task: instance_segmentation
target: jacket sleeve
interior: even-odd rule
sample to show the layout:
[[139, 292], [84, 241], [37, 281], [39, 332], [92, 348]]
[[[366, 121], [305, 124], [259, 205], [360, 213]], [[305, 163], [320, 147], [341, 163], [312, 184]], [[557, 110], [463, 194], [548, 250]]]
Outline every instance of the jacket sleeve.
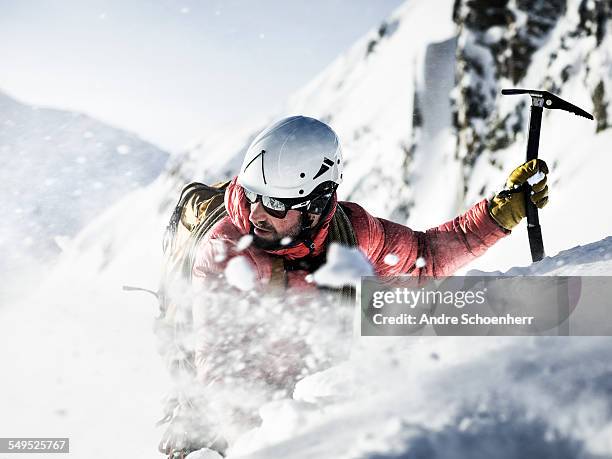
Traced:
[[405, 274], [440, 277], [451, 275], [463, 266], [480, 256], [497, 241], [511, 232], [498, 226], [488, 212], [488, 202], [485, 198], [463, 214], [448, 222], [424, 232], [414, 231], [408, 227], [380, 218], [373, 217], [363, 210], [363, 215], [358, 215], [354, 224], [359, 245], [371, 262], [377, 275], [388, 276]]

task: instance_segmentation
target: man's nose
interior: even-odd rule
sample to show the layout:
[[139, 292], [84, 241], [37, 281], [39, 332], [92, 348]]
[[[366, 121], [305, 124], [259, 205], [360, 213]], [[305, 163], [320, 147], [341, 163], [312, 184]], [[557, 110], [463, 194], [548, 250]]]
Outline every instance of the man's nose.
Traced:
[[260, 201], [250, 205], [250, 212], [249, 219], [253, 222], [257, 222], [268, 219], [268, 215]]

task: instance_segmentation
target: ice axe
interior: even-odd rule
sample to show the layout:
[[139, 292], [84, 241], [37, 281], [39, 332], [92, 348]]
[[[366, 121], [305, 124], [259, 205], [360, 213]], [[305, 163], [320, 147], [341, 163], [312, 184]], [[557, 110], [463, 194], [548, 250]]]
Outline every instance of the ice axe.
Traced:
[[[528, 161], [538, 158], [538, 153], [543, 108], [558, 109], [574, 113], [576, 115], [593, 120], [593, 116], [585, 111], [549, 92], [538, 90], [516, 89], [502, 89], [502, 95], [512, 95], [529, 94], [531, 97], [531, 107], [526, 159]], [[541, 227], [539, 223], [538, 210], [536, 206], [531, 200], [531, 187], [527, 182], [525, 185], [525, 201], [527, 217], [527, 227], [531, 253], [533, 262], [541, 261], [545, 255], [544, 251]]]

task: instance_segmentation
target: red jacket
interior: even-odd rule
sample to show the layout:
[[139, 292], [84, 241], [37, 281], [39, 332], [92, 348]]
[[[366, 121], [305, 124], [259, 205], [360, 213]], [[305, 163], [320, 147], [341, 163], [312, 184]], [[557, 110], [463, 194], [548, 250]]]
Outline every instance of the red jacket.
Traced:
[[[497, 225], [488, 212], [486, 198], [476, 204], [465, 213], [448, 222], [424, 232], [414, 231], [408, 227], [380, 218], [374, 217], [357, 204], [350, 202], [343, 202], [353, 227], [359, 247], [371, 263], [377, 276], [388, 276], [405, 274], [429, 276], [447, 276], [484, 253], [489, 247], [510, 232]], [[334, 194], [331, 212], [326, 216], [314, 238], [315, 249], [313, 254], [309, 256], [309, 250], [304, 243], [274, 251], [265, 251], [252, 245], [238, 253], [235, 245], [242, 236], [249, 234], [250, 228], [249, 216], [250, 208], [243, 191], [234, 178], [225, 193], [225, 203], [228, 214], [209, 231], [199, 247], [193, 270], [194, 277], [204, 277], [208, 274], [222, 272], [230, 258], [237, 255], [245, 256], [252, 265], [257, 278], [264, 284], [270, 279], [272, 272], [272, 256], [293, 260], [320, 255], [326, 248], [326, 241], [330, 222], [336, 209], [337, 202]], [[296, 270], [287, 272], [289, 288], [310, 286], [304, 279], [308, 272]], [[399, 260], [393, 267], [383, 261], [388, 254], [396, 255]], [[415, 263], [420, 256], [424, 259], [424, 266], [418, 268]]]

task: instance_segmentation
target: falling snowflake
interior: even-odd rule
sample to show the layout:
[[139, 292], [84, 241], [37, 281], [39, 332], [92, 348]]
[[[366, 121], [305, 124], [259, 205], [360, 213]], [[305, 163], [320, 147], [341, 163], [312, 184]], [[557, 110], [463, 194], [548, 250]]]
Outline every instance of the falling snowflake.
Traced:
[[422, 268], [426, 266], [426, 260], [422, 257], [418, 257], [415, 263], [415, 264], [417, 268]]
[[243, 291], [251, 290], [255, 285], [255, 274], [249, 262], [245, 257], [240, 256], [231, 259], [228, 263], [225, 272], [225, 276], [229, 284]]
[[131, 150], [129, 146], [124, 144], [117, 146], [116, 150], [117, 152], [118, 153], [122, 155], [126, 155], [130, 153]]
[[399, 262], [399, 258], [397, 255], [393, 254], [387, 254], [384, 259], [384, 263], [390, 266], [394, 266]]
[[249, 234], [249, 235], [242, 236], [236, 245], [236, 250], [238, 251], [242, 251], [249, 247], [251, 244], [253, 240], [253, 236]]
[[226, 260], [227, 256], [227, 252], [225, 244], [222, 240], [212, 239], [210, 242], [211, 248], [214, 255], [214, 262], [220, 263]]

